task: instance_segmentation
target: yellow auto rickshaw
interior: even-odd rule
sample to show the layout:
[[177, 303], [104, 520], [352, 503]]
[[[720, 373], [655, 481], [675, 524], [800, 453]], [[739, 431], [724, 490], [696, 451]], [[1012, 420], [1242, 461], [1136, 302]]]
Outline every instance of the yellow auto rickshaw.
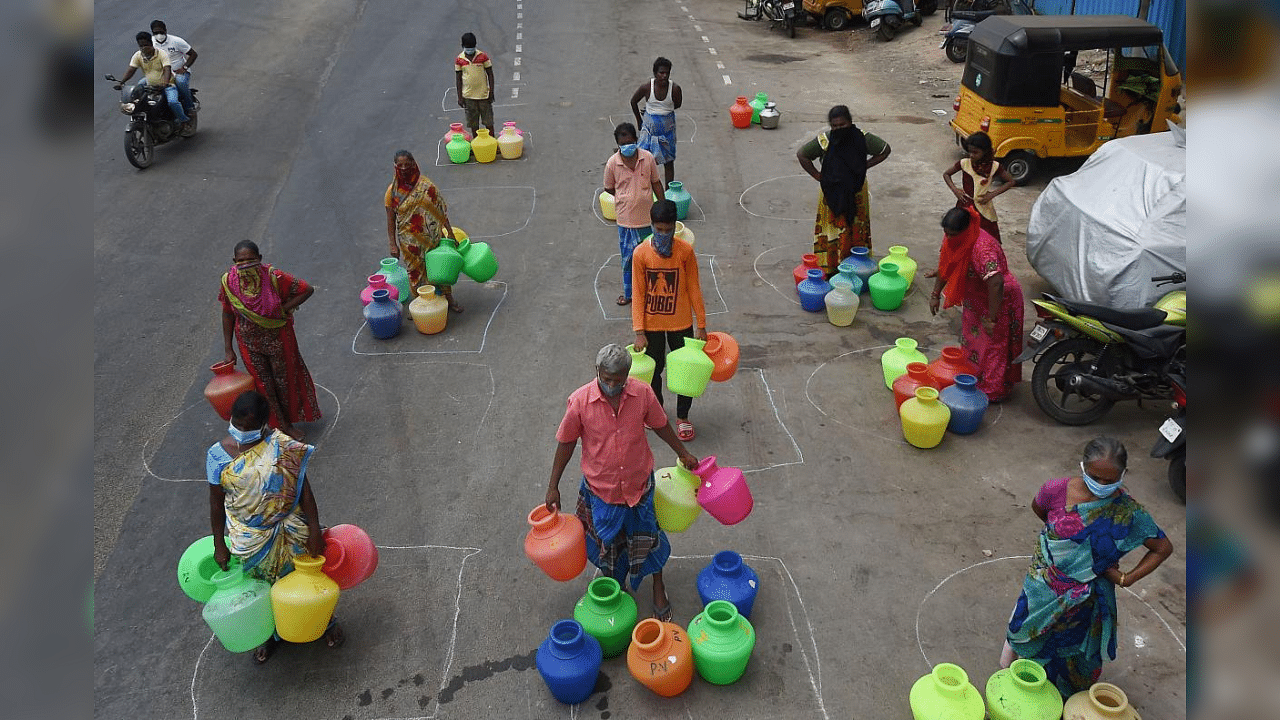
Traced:
[[[1033, 174], [1041, 158], [1088, 156], [1104, 143], [1117, 137], [1168, 130], [1166, 120], [1181, 122], [1179, 96], [1183, 89], [1181, 74], [1162, 42], [1162, 30], [1149, 22], [1125, 16], [1000, 16], [984, 19], [973, 30], [951, 125], [959, 142], [977, 130], [989, 133], [997, 157], [1019, 185]], [[1075, 67], [1079, 52], [1093, 50], [1106, 59], [1102, 86]]]
[[830, 30], [837, 31], [848, 29], [855, 18], [861, 18], [864, 4], [863, 0], [803, 0], [803, 9], [814, 19], [815, 23]]

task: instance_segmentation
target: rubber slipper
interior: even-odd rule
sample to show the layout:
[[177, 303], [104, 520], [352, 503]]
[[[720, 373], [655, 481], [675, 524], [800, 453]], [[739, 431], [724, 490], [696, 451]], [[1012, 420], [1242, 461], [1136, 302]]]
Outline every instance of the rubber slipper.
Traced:
[[677, 421], [676, 430], [677, 428], [677, 437], [682, 441], [689, 441], [695, 438], [695, 431], [693, 425], [686, 420]]
[[632, 299], [621, 295], [617, 298], [616, 303], [617, 305], [622, 306], [629, 305], [632, 301]]
[[665, 605], [660, 607], [656, 603], [652, 605], [653, 617], [663, 622], [670, 622], [672, 615], [672, 606], [669, 600]]

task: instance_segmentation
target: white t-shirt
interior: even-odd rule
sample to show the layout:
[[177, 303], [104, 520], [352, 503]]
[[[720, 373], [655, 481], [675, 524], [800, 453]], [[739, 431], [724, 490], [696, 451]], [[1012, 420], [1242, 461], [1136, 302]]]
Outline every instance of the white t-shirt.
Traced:
[[176, 73], [186, 66], [187, 54], [192, 48], [185, 40], [177, 36], [169, 34], [164, 43], [156, 42], [153, 35], [153, 46], [159, 51], [165, 53], [170, 63], [172, 70]]

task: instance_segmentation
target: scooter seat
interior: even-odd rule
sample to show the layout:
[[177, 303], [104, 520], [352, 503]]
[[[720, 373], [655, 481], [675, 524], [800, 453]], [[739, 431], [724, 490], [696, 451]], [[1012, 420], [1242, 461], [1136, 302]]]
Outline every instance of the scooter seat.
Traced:
[[1142, 330], [1156, 327], [1164, 323], [1167, 317], [1165, 311], [1154, 308], [1132, 309], [1117, 309], [1085, 302], [1069, 300], [1046, 294], [1047, 298], [1062, 305], [1075, 313], [1092, 317], [1103, 322], [1132, 330]]

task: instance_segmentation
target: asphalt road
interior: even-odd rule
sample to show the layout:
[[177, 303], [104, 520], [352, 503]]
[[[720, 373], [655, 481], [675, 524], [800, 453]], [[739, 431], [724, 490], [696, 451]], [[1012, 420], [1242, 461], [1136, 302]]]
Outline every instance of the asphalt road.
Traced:
[[[154, 167], [139, 173], [124, 159], [115, 93], [103, 81], [95, 110], [95, 717], [170, 718], [661, 717], [908, 718], [907, 691], [933, 662], [958, 661], [980, 688], [995, 668], [1004, 626], [1038, 528], [1028, 504], [1040, 482], [1070, 472], [1086, 439], [1105, 431], [1131, 444], [1130, 487], [1173, 538], [1179, 554], [1121, 600], [1121, 657], [1105, 671], [1149, 717], [1185, 718], [1182, 509], [1166, 490], [1163, 465], [1144, 458], [1160, 420], [1159, 409], [1121, 408], [1092, 428], [1060, 428], [1039, 413], [1025, 387], [976, 434], [925, 453], [902, 442], [877, 362], [884, 347], [906, 333], [934, 352], [955, 340], [959, 316], [931, 318], [918, 290], [896, 314], [864, 309], [853, 327], [841, 330], [799, 310], [787, 281], [809, 241], [816, 187], [794, 163], [794, 147], [820, 127], [830, 104], [850, 102], [857, 122], [891, 141], [894, 156], [872, 172], [876, 248], [902, 241], [928, 268], [948, 195], [937, 174], [956, 157], [944, 117], [957, 71], [933, 48], [935, 20], [896, 41], [893, 64], [877, 62], [876, 45], [803, 27], [795, 40], [733, 16], [741, 5], [728, 0], [599, 3], [274, 0], [261, 3], [96, 3], [95, 48], [99, 73], [124, 71], [136, 31], [158, 16], [201, 53], [193, 75], [204, 105], [197, 138], [159, 147]], [[695, 452], [747, 470], [757, 508], [743, 524], [724, 528], [705, 518], [674, 541], [667, 577], [677, 623], [688, 623], [699, 609], [693, 578], [714, 551], [730, 547], [748, 555], [762, 578], [753, 662], [742, 681], [724, 689], [699, 682], [679, 699], [663, 700], [638, 687], [619, 660], [607, 661], [597, 695], [573, 710], [554, 701], [532, 667], [532, 652], [555, 620], [569, 616], [589, 577], [554, 584], [523, 558], [524, 516], [542, 497], [565, 396], [592, 376], [593, 353], [605, 342], [630, 340], [628, 318], [617, 307], [616, 231], [592, 210], [615, 123], [630, 117], [627, 99], [659, 53], [673, 60], [684, 93], [677, 174], [697, 201], [688, 225], [696, 234], [711, 327], [732, 333], [742, 346], [741, 370], [694, 403]], [[178, 554], [208, 530], [203, 451], [224, 429], [200, 395], [222, 348], [215, 287], [237, 241], [257, 240], [268, 261], [312, 282], [318, 291], [296, 316], [301, 350], [319, 386], [324, 420], [305, 427], [319, 449], [310, 471], [323, 523], [358, 523], [383, 547], [378, 574], [343, 597], [338, 612], [349, 638], [343, 648], [284, 646], [264, 668], [221, 649], [173, 578]], [[362, 326], [358, 293], [386, 250], [382, 199], [399, 148], [408, 148], [445, 194], [453, 223], [492, 244], [502, 268], [490, 284], [461, 281], [455, 292], [467, 309], [442, 334], [375, 341]], [[451, 60], [468, 29], [495, 59], [498, 121], [515, 120], [528, 133], [523, 159], [450, 166], [439, 140], [458, 119]], [[779, 131], [731, 131], [726, 111], [736, 94], [772, 94], [785, 112]], [[1036, 189], [1031, 186], [1000, 198], [1005, 226], [1022, 227]], [[1009, 259], [1029, 291], [1038, 288], [1013, 232]]]

